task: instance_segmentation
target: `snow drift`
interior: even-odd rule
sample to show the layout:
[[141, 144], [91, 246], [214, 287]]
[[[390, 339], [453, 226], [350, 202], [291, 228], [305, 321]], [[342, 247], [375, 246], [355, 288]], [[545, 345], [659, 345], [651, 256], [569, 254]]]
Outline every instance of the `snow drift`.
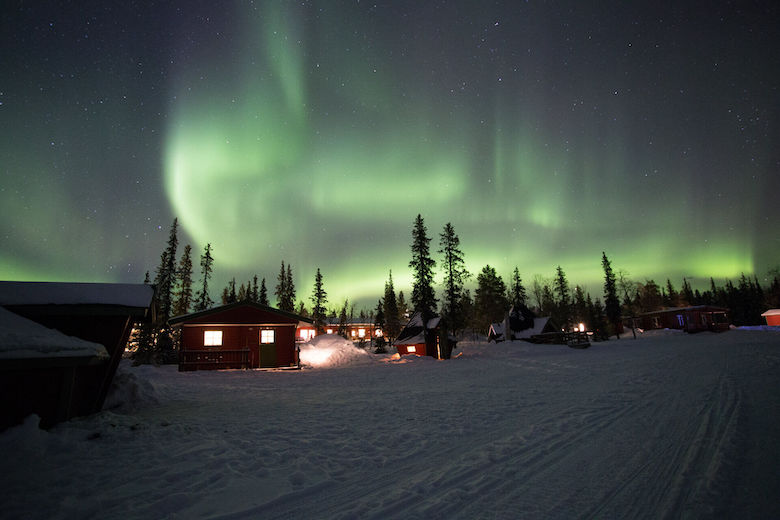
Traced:
[[327, 368], [369, 363], [373, 361], [372, 356], [366, 351], [355, 346], [353, 342], [335, 334], [328, 334], [314, 337], [307, 343], [301, 345], [300, 357], [302, 365], [320, 368]]

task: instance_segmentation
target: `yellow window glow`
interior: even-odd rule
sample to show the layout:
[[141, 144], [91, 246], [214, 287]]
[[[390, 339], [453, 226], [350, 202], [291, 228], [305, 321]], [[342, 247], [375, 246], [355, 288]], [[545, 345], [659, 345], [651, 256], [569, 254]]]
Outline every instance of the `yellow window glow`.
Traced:
[[407, 352], [410, 353], [416, 353], [416, 346], [412, 345], [411, 345], [407, 347]]
[[366, 332], [365, 328], [359, 328], [358, 331], [358, 337], [360, 338], [364, 338], [366, 334]]
[[265, 344], [274, 343], [275, 341], [275, 330], [270, 329], [272, 330], [261, 330], [261, 337], [260, 339], [261, 343]]
[[222, 346], [222, 330], [213, 331], [215, 330], [208, 330], [204, 332], [204, 346]]

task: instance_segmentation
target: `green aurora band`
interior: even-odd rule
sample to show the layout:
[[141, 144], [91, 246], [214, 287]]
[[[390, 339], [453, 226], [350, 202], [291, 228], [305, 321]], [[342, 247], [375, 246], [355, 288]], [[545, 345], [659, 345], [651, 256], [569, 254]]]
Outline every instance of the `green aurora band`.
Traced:
[[[233, 14], [246, 25], [219, 48], [226, 60], [213, 51], [197, 53], [180, 67], [165, 148], [165, 187], [175, 215], [198, 246], [211, 242], [220, 275], [245, 280], [258, 272], [272, 289], [280, 260], [293, 265], [300, 299], [308, 299], [315, 269], [321, 267], [331, 303], [348, 298], [369, 303], [380, 295], [391, 268], [398, 288], [409, 290], [410, 227], [416, 214], [421, 212], [428, 226], [434, 257], [442, 225], [451, 221], [460, 237], [469, 269], [473, 274], [489, 263], [506, 278], [517, 265], [528, 284], [535, 273], [550, 277], [560, 264], [572, 283], [583, 284], [600, 296], [602, 249], [616, 266], [640, 280], [654, 277], [660, 284], [669, 276], [678, 287], [683, 277], [720, 279], [754, 272], [751, 220], [738, 206], [689, 203], [702, 187], [687, 170], [709, 168], [711, 164], [691, 158], [663, 162], [665, 171], [659, 171], [654, 154], [666, 152], [661, 134], [651, 152], [627, 143], [628, 126], [606, 124], [581, 106], [566, 107], [567, 114], [555, 116], [560, 107], [545, 104], [534, 79], [520, 73], [504, 80], [505, 70], [490, 70], [497, 92], [471, 105], [393, 60], [381, 60], [390, 53], [375, 46], [365, 48], [337, 19], [321, 19], [308, 37], [301, 34], [302, 12], [271, 3], [259, 13], [248, 9]], [[617, 98], [603, 110], [629, 120], [636, 113]], [[559, 134], [576, 135], [569, 143]]]

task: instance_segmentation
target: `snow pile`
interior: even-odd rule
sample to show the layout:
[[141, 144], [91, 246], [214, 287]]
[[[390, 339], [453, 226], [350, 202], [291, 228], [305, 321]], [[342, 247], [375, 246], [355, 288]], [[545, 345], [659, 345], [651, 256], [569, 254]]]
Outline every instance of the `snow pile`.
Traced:
[[108, 358], [108, 353], [103, 345], [68, 336], [56, 330], [51, 329], [4, 309], [0, 307], [0, 359], [44, 358], [49, 357], [91, 357]]
[[353, 342], [349, 341], [338, 335], [332, 334], [315, 336], [309, 343], [301, 344], [300, 359], [302, 364], [320, 368], [352, 365], [368, 363], [372, 361], [372, 356], [362, 349], [356, 347]]
[[147, 406], [158, 404], [159, 398], [155, 389], [149, 379], [144, 376], [143, 372], [155, 367], [144, 367], [137, 369], [133, 369], [131, 360], [123, 359], [120, 364], [110, 386], [103, 409], [116, 411], [131, 412]]

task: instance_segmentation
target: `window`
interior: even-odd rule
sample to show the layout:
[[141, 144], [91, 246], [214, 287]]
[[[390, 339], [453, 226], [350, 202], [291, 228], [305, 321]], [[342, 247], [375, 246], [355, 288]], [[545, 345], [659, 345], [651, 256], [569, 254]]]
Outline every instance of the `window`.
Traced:
[[271, 329], [266, 330], [261, 330], [261, 334], [260, 341], [263, 344], [275, 343], [275, 330]]
[[358, 337], [361, 338], [365, 338], [366, 334], [366, 329], [364, 328], [359, 328], [358, 331]]
[[313, 338], [316, 332], [312, 329], [302, 329], [300, 333], [300, 336], [302, 340], [307, 341]]
[[412, 345], [411, 345], [407, 347], [407, 352], [410, 353], [416, 353], [416, 346]]
[[327, 330], [327, 334], [333, 334], [333, 329], [329, 328]]
[[356, 336], [356, 332], [355, 330], [351, 330], [351, 336], [354, 337]]
[[204, 332], [204, 346], [222, 346], [222, 330], [208, 330]]

